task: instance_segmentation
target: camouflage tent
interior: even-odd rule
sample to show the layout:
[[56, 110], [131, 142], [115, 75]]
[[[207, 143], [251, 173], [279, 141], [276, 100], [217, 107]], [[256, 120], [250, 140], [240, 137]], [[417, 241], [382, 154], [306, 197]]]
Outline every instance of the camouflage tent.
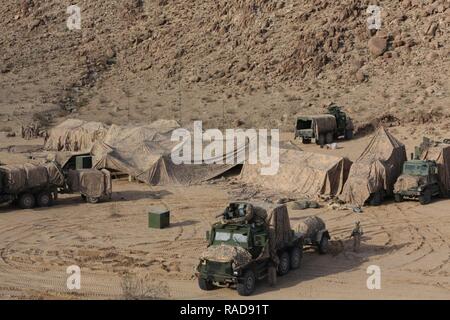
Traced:
[[450, 196], [450, 144], [439, 144], [425, 149], [422, 153], [420, 158], [424, 160], [432, 160], [436, 161], [438, 168], [439, 179], [439, 183], [441, 190], [442, 194], [446, 196]]
[[290, 193], [296, 193], [314, 196], [319, 195], [326, 195], [333, 196], [337, 195], [341, 192], [347, 177], [351, 162], [349, 159], [341, 157], [307, 152], [291, 149], [280, 149], [279, 159], [280, 163], [278, 173], [274, 175], [261, 175], [260, 170], [262, 166], [261, 164], [254, 165], [245, 163], [241, 173], [241, 178], [244, 182], [270, 189]]
[[[172, 131], [180, 126], [174, 121], [161, 120], [146, 126], [134, 127], [127, 127], [111, 126], [103, 141], [96, 143], [92, 149], [93, 163], [94, 168], [105, 168], [115, 172], [125, 173], [134, 177], [138, 180], [151, 185], [178, 184], [190, 184], [197, 183], [211, 179], [221, 175], [236, 166], [235, 165], [221, 164], [174, 164], [171, 158], [171, 153], [175, 147], [182, 149], [178, 142], [171, 141]], [[237, 146], [233, 151], [232, 157], [241, 150], [246, 146]]]
[[48, 131], [44, 147], [47, 151], [85, 151], [89, 152], [95, 142], [102, 140], [107, 131], [107, 126], [99, 122], [88, 122], [76, 119], [69, 119]]
[[350, 170], [349, 176], [342, 193], [339, 197], [342, 201], [353, 205], [362, 206], [370, 197], [373, 194], [384, 190], [387, 194], [392, 194], [395, 182], [401, 173], [402, 167], [407, 158], [406, 153], [405, 146], [400, 142], [384, 127], [380, 127], [375, 133], [368, 145], [359, 157], [353, 164]]

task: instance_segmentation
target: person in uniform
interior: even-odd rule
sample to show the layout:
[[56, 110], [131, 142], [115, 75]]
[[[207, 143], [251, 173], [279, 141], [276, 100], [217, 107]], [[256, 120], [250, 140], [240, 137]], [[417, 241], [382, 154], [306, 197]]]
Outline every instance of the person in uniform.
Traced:
[[352, 232], [350, 238], [353, 238], [353, 251], [355, 252], [359, 252], [360, 247], [361, 243], [361, 238], [363, 234], [363, 231], [359, 221], [358, 220], [355, 224], [355, 227]]

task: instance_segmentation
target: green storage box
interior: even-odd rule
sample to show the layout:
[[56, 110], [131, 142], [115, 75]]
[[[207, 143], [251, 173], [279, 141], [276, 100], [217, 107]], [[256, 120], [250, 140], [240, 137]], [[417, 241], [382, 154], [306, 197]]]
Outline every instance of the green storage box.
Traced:
[[92, 167], [92, 156], [77, 156], [76, 159], [76, 170], [87, 169], [91, 169]]
[[153, 228], [162, 229], [170, 226], [170, 211], [164, 208], [151, 208], [148, 214], [148, 224], [149, 228]]

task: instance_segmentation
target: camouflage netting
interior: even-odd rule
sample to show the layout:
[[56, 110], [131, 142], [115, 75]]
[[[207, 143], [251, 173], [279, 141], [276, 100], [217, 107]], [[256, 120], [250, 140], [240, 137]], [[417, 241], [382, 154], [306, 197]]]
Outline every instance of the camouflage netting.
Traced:
[[368, 145], [358, 159], [352, 165], [347, 181], [344, 186], [342, 193], [339, 197], [341, 200], [352, 205], [363, 206], [372, 193], [378, 192], [384, 190], [389, 194], [392, 194], [395, 182], [401, 173], [402, 167], [407, 158], [404, 144], [400, 142], [383, 127], [380, 127], [375, 133]]
[[303, 234], [306, 238], [311, 238], [320, 231], [325, 229], [326, 227], [324, 221], [320, 218], [316, 216], [310, 216], [305, 219], [299, 223], [296, 227], [296, 231]]
[[398, 179], [394, 186], [394, 192], [397, 193], [401, 192], [402, 190], [406, 190], [417, 187], [420, 185], [425, 183], [426, 177], [417, 176], [403, 175], [398, 178]]
[[264, 166], [260, 164], [252, 165], [245, 162], [241, 174], [241, 179], [245, 182], [271, 190], [293, 193], [312, 196], [322, 195], [333, 196], [337, 195], [341, 192], [348, 175], [351, 162], [348, 158], [313, 153], [290, 149], [280, 149], [280, 166], [277, 174], [273, 175], [261, 175], [260, 170]]
[[19, 193], [32, 188], [40, 188], [49, 186], [62, 187], [64, 184], [64, 177], [61, 172], [54, 163], [49, 163], [44, 165], [37, 165], [29, 164], [0, 166], [0, 172], [2, 177], [3, 191], [7, 193]]
[[112, 192], [112, 182], [110, 174], [107, 170], [85, 169], [83, 170], [69, 170], [67, 178], [67, 182], [70, 192], [74, 193], [78, 192], [88, 197], [99, 198], [103, 196], [110, 196]]
[[[171, 158], [171, 152], [175, 146], [180, 150], [184, 147], [178, 142], [171, 141], [172, 131], [180, 127], [176, 121], [164, 121], [160, 120], [147, 126], [135, 127], [127, 127], [111, 126], [103, 141], [95, 144], [92, 150], [94, 168], [105, 168], [109, 170], [128, 174], [145, 183], [152, 185], [179, 184], [185, 185], [203, 182], [221, 175], [237, 165], [219, 164], [185, 164], [175, 165]], [[240, 145], [235, 147], [232, 153], [224, 155], [235, 157], [237, 153], [245, 149], [246, 145]]]
[[234, 262], [234, 267], [241, 267], [247, 265], [252, 259], [251, 254], [242, 247], [234, 246], [223, 244], [219, 245], [216, 245], [208, 247], [207, 250], [202, 253], [201, 258], [206, 260], [225, 263], [230, 262]]
[[88, 122], [76, 119], [69, 119], [48, 131], [44, 147], [47, 151], [90, 151], [95, 142], [102, 140], [107, 131], [107, 126], [99, 122]]
[[450, 196], [450, 144], [440, 144], [436, 146], [432, 146], [428, 148], [423, 151], [420, 158], [424, 160], [432, 160], [436, 161], [438, 167], [439, 181], [441, 191], [443, 195]]

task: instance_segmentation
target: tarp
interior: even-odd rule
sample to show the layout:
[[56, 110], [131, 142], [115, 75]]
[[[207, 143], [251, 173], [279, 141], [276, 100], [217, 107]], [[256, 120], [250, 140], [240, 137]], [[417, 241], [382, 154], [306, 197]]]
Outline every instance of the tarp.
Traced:
[[[134, 127], [122, 127], [113, 125], [109, 129], [103, 141], [95, 144], [92, 149], [93, 163], [93, 168], [105, 168], [112, 171], [128, 174], [145, 183], [152, 185], [177, 184], [190, 184], [197, 183], [211, 179], [221, 175], [236, 166], [225, 164], [185, 164], [175, 165], [171, 158], [171, 152], [179, 143], [170, 140], [173, 130], [179, 127], [175, 121], [159, 121], [146, 126]], [[232, 154], [233, 155], [246, 146], [244, 145], [235, 147]]]
[[302, 234], [305, 238], [314, 239], [318, 232], [323, 230], [326, 228], [325, 223], [322, 219], [316, 216], [310, 216], [305, 219], [298, 224], [296, 228], [296, 231]]
[[0, 167], [1, 176], [3, 177], [3, 190], [4, 192], [13, 194], [25, 191], [29, 189], [47, 187], [53, 186], [58, 187], [62, 187], [64, 184], [64, 177], [54, 163], [50, 163], [43, 165], [36, 165], [27, 163], [29, 164], [17, 165], [9, 165]]
[[450, 196], [450, 144], [438, 144], [440, 145], [430, 147], [424, 150], [421, 155], [421, 159], [426, 160], [432, 160], [436, 161], [438, 167], [439, 181], [441, 192], [446, 196]]
[[405, 146], [399, 141], [383, 127], [380, 127], [374, 134], [368, 145], [357, 160], [353, 164], [350, 170], [349, 176], [342, 192], [339, 198], [343, 201], [352, 205], [363, 206], [372, 193], [378, 192], [383, 190], [388, 194], [392, 194], [396, 180], [400, 176], [403, 164], [407, 160]]
[[107, 170], [85, 169], [81, 170], [69, 170], [67, 177], [67, 182], [70, 192], [74, 193], [78, 192], [88, 197], [99, 198], [106, 195], [107, 196], [111, 195], [112, 188], [111, 185], [111, 178]]
[[341, 192], [348, 175], [348, 172], [352, 162], [349, 159], [341, 157], [307, 152], [290, 149], [280, 149], [279, 159], [280, 163], [278, 173], [274, 175], [261, 175], [260, 171], [262, 164], [253, 165], [248, 163], [244, 164], [241, 174], [241, 178], [243, 182], [255, 185], [267, 189], [291, 193], [295, 193], [312, 196], [321, 195], [333, 196], [337, 195]]
[[336, 118], [332, 115], [316, 115], [318, 116], [313, 116], [313, 120], [312, 124], [315, 135], [317, 138], [320, 134], [330, 132], [334, 132], [337, 128]]
[[102, 140], [107, 131], [107, 126], [99, 122], [88, 122], [77, 119], [68, 119], [55, 127], [49, 130], [44, 146], [44, 149], [50, 151], [85, 151], [89, 152], [95, 142]]

